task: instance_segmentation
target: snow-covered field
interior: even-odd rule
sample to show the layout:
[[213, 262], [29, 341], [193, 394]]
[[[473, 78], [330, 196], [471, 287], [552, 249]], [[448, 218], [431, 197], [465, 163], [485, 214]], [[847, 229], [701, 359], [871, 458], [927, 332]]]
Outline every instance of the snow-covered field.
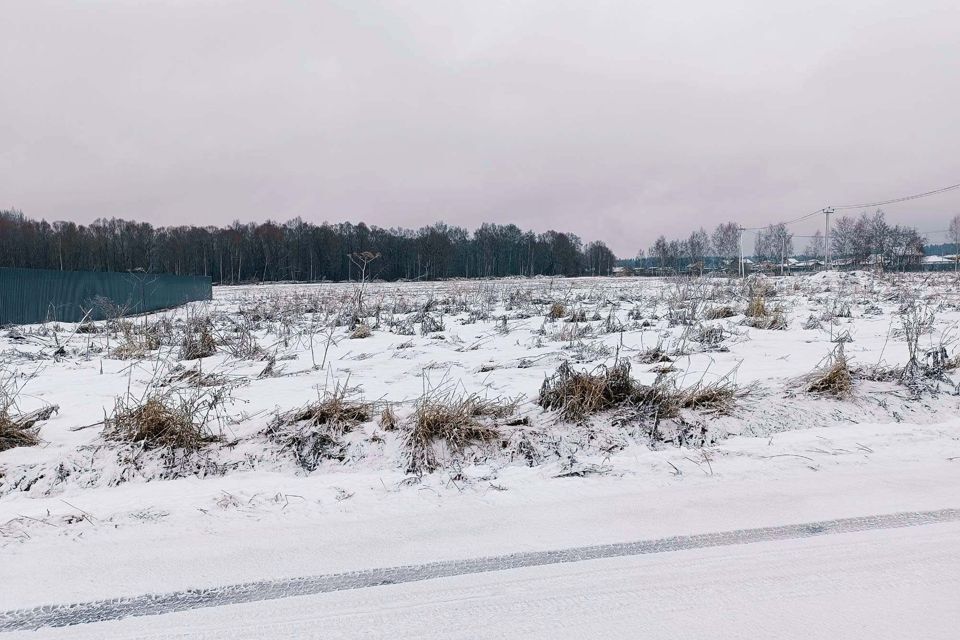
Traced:
[[[954, 274], [879, 275], [857, 272], [753, 280], [557, 279], [223, 287], [215, 289], [213, 301], [151, 316], [88, 325], [30, 326], [0, 330], [0, 375], [12, 418], [55, 404], [58, 411], [35, 425], [38, 444], [0, 451], [0, 610], [408, 564], [888, 513], [959, 507], [960, 429], [956, 344], [960, 294]], [[168, 434], [134, 437], [124, 428], [151, 399], [198, 428], [187, 448], [166, 446]], [[311, 595], [309, 605], [352, 616], [348, 630], [363, 630], [363, 611], [381, 611], [371, 635], [387, 635], [382, 605]], [[621, 564], [609, 587], [612, 599], [637, 571], [668, 571], [666, 555], [654, 561], [590, 561]], [[495, 588], [492, 578], [444, 578], [465, 600]], [[720, 568], [701, 577], [715, 585], [738, 564], [714, 550], [698, 552]], [[924, 629], [933, 634], [960, 616], [957, 606], [936, 609]], [[212, 620], [186, 613], [165, 622], [163, 635]], [[668, 608], [664, 636], [675, 637], [690, 609]], [[151, 618], [122, 621], [104, 635], [137, 634]], [[681, 578], [674, 592], [661, 581], [662, 595], [712, 593]], [[417, 586], [369, 597], [417, 600]], [[511, 635], [502, 619], [469, 635]], [[737, 582], [749, 597], [775, 576]], [[767, 614], [754, 629], [789, 637]], [[784, 549], [790, 563], [803, 563], [805, 541]], [[585, 569], [583, 589], [593, 592], [608, 583]], [[893, 544], [908, 548], [910, 535], [953, 538], [937, 532], [896, 535]], [[608, 632], [622, 637], [626, 618], [612, 616]], [[865, 548], [887, 540], [880, 532], [862, 535]], [[553, 569], [540, 568], [529, 579], [550, 582]], [[299, 599], [270, 610], [278, 622]], [[781, 598], [808, 597], [811, 591], [785, 589]], [[550, 591], [558, 611], [567, 591]], [[455, 608], [436, 613], [452, 626]], [[730, 615], [751, 615], [742, 602]], [[417, 635], [411, 618], [401, 634]], [[722, 615], [700, 621], [720, 626]], [[724, 591], [725, 607], [738, 596]], [[525, 588], [507, 586], [519, 599]]]

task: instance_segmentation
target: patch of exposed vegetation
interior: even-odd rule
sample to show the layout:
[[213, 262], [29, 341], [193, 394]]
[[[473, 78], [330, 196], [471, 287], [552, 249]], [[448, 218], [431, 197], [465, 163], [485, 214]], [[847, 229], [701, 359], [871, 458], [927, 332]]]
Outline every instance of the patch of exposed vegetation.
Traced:
[[217, 347], [216, 341], [213, 335], [211, 322], [209, 318], [194, 317], [189, 319], [186, 324], [180, 346], [180, 360], [192, 360], [211, 356], [216, 353]]
[[853, 387], [853, 377], [848, 360], [843, 351], [841, 343], [828, 357], [814, 372], [803, 379], [803, 384], [806, 392], [830, 396], [839, 399], [846, 399], [852, 395]]
[[315, 471], [324, 459], [341, 461], [345, 460], [345, 447], [342, 437], [358, 425], [371, 420], [373, 408], [370, 404], [354, 398], [355, 393], [344, 385], [337, 385], [332, 392], [328, 392], [318, 401], [280, 415], [264, 430], [268, 438], [283, 449], [292, 453], [298, 465], [307, 471]]
[[141, 444], [145, 449], [158, 448], [179, 449], [194, 451], [219, 440], [219, 436], [210, 432], [207, 426], [211, 415], [219, 401], [219, 397], [200, 394], [185, 396], [175, 392], [163, 393], [153, 390], [140, 398], [127, 394], [116, 399], [113, 411], [105, 420], [103, 432], [105, 439], [123, 442]]
[[416, 402], [404, 440], [408, 471], [419, 475], [440, 468], [443, 450], [453, 457], [461, 457], [469, 446], [492, 442], [501, 436], [496, 420], [505, 419], [515, 412], [517, 402], [486, 399], [474, 394], [466, 395], [453, 390], [434, 390], [427, 393]]
[[783, 307], [779, 304], [772, 306], [768, 305], [765, 296], [758, 294], [751, 297], [745, 312], [745, 317], [742, 324], [758, 329], [769, 330], [784, 330], [788, 328], [788, 324]]
[[683, 408], [710, 413], [726, 413], [732, 409], [737, 393], [735, 385], [726, 378], [711, 384], [698, 384], [686, 389], [680, 389], [673, 382], [661, 377], [654, 385], [642, 385], [630, 376], [630, 360], [620, 359], [612, 367], [602, 365], [591, 371], [577, 371], [564, 361], [553, 375], [543, 381], [537, 403], [546, 410], [556, 411], [563, 420], [576, 423], [583, 422], [594, 414], [626, 406], [637, 416], [648, 416], [655, 421], [677, 417]]

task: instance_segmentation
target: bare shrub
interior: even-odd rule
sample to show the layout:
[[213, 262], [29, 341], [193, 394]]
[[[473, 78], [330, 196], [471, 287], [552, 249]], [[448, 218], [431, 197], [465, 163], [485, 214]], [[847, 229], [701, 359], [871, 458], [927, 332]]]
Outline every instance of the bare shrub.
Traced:
[[572, 343], [579, 339], [589, 336], [592, 332], [591, 326], [587, 324], [574, 324], [570, 325], [561, 325], [560, 330], [554, 332], [548, 337], [552, 340]]
[[926, 351], [922, 350], [919, 344], [922, 335], [933, 332], [935, 320], [935, 312], [926, 305], [912, 301], [903, 307], [900, 312], [901, 334], [908, 347], [908, 360], [900, 374], [899, 381], [906, 386], [917, 396], [926, 391], [936, 393], [939, 389], [938, 381], [945, 380], [945, 366], [949, 361], [943, 344]]
[[413, 336], [416, 334], [414, 322], [411, 318], [407, 318], [393, 321], [389, 324], [389, 330], [396, 335], [407, 336]]
[[372, 408], [370, 404], [348, 398], [348, 388], [338, 385], [334, 391], [327, 394], [319, 401], [294, 410], [283, 415], [281, 420], [289, 424], [303, 423], [315, 426], [326, 425], [331, 425], [334, 430], [341, 434], [348, 431], [358, 424], [371, 420]]
[[833, 300], [830, 309], [824, 313], [824, 319], [829, 320], [835, 318], [852, 318], [852, 312], [849, 303], [841, 301]]

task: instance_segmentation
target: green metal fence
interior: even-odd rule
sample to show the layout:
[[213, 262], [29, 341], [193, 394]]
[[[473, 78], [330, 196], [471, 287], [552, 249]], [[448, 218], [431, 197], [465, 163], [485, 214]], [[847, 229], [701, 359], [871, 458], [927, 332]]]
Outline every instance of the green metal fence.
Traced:
[[50, 321], [77, 322], [87, 317], [92, 320], [170, 308], [192, 301], [212, 299], [211, 278], [203, 276], [179, 276], [166, 274], [68, 271], [29, 269], [0, 268], [0, 325], [37, 323]]

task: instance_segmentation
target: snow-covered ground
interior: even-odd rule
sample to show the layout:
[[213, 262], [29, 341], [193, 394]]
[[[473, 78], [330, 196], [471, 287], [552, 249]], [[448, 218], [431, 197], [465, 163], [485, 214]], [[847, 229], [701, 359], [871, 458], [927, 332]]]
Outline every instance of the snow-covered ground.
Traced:
[[[13, 414], [57, 404], [57, 414], [38, 423], [40, 444], [0, 451], [0, 610], [428, 562], [891, 513], [959, 507], [960, 437], [953, 342], [960, 315], [960, 291], [952, 274], [877, 275], [857, 272], [759, 280], [550, 279], [373, 284], [278, 285], [216, 288], [213, 302], [93, 328], [51, 324], [0, 331], [6, 389], [19, 388]], [[809, 541], [767, 542], [740, 548], [675, 552], [654, 558], [593, 560], [578, 567], [545, 567], [322, 595], [106, 623], [88, 628], [89, 637], [135, 635], [159, 624], [159, 637], [186, 629], [231, 635], [261, 619], [267, 636], [347, 635], [442, 637], [475, 619], [474, 636], [511, 636], [561, 616], [573, 634], [657, 637], [743, 637], [732, 629], [785, 637], [901, 637], [868, 592], [886, 593], [905, 605], [900, 624], [926, 616], [922, 629], [933, 638], [960, 622], [960, 611], [942, 591], [955, 588], [956, 524], [943, 524], [900, 531], [840, 534]], [[726, 389], [729, 403], [687, 407], [666, 418], [617, 406], [572, 422], [536, 404], [541, 385], [565, 362], [585, 372], [627, 360], [634, 380], [661, 390]], [[187, 454], [106, 438], [102, 429], [119, 396], [143, 394], [217, 401], [204, 426], [219, 439]], [[431, 442], [438, 470], [411, 469], [409, 435], [423, 397], [496, 404], [503, 412], [477, 417], [496, 436], [461, 447]], [[358, 422], [331, 432], [297, 423], [287, 412], [336, 396], [369, 408]], [[841, 397], [808, 390], [814, 373], [841, 346], [849, 362], [853, 391]], [[189, 323], [208, 325], [216, 352], [202, 359], [180, 360]], [[286, 434], [331, 436], [306, 452], [269, 433], [274, 424]], [[901, 381], [912, 326], [918, 328], [916, 372]], [[801, 614], [834, 606], [834, 613], [798, 628]], [[836, 613], [843, 607], [862, 607], [863, 626]], [[766, 306], [763, 316], [744, 317], [758, 299]], [[771, 602], [798, 607], [778, 617]], [[874, 563], [848, 558], [861, 552], [877, 555]]]
[[[203, 638], [207, 639], [314, 638], [636, 638], [693, 640], [704, 638], [866, 638], [884, 640], [909, 638], [954, 639], [960, 616], [956, 595], [960, 582], [960, 523], [866, 532], [835, 537], [759, 543], [735, 548], [717, 548], [531, 568], [233, 605], [42, 631], [45, 638]], [[35, 638], [36, 632], [11, 633], [12, 638]]]

